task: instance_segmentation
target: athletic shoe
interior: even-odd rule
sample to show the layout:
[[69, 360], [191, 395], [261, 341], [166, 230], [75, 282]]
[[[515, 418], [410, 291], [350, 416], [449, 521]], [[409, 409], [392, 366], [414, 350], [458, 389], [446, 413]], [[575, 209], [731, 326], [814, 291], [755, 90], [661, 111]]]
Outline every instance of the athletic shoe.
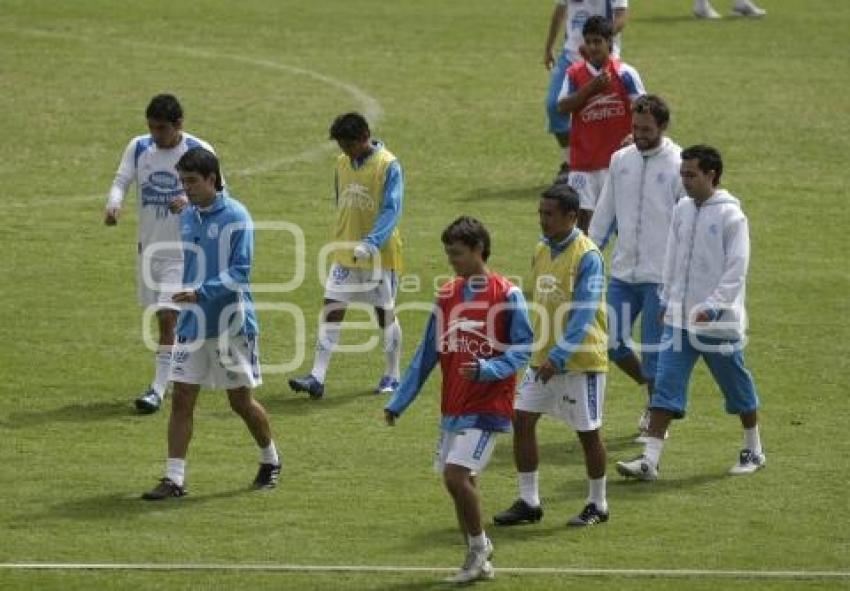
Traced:
[[140, 395], [135, 401], [135, 408], [142, 414], [151, 414], [157, 412], [161, 406], [162, 400], [161, 396], [152, 388], [148, 388], [145, 392]]
[[625, 462], [620, 461], [616, 463], [616, 468], [618, 473], [625, 477], [631, 477], [646, 481], [656, 480], [658, 477], [658, 467], [652, 465], [644, 455], [641, 455], [631, 461]]
[[446, 579], [446, 582], [457, 584], [466, 584], [481, 579], [491, 579], [496, 575], [489, 559], [493, 553], [493, 547], [489, 538], [483, 548], [477, 549], [470, 547], [468, 551], [464, 562], [462, 566], [456, 574]]
[[721, 15], [717, 13], [711, 5], [707, 5], [704, 10], [699, 10], [695, 9], [692, 14], [698, 19], [702, 19], [711, 20], [720, 19]]
[[603, 513], [598, 510], [595, 503], [588, 503], [580, 513], [572, 518], [567, 523], [568, 526], [585, 527], [607, 522], [609, 518], [609, 513], [607, 512]]
[[291, 389], [295, 392], [299, 392], [306, 391], [312, 399], [321, 399], [324, 394], [324, 384], [318, 381], [311, 373], [307, 375], [299, 378], [292, 378], [287, 381]]
[[399, 381], [390, 376], [384, 375], [380, 380], [376, 387], [373, 391], [376, 395], [389, 394], [393, 394], [399, 385]]
[[740, 454], [738, 463], [729, 470], [729, 474], [734, 475], [741, 475], [750, 474], [764, 467], [766, 463], [766, 456], [763, 452], [757, 454], [748, 449], [743, 449]]
[[173, 497], [181, 497], [187, 495], [188, 493], [185, 487], [178, 485], [168, 478], [167, 477], [161, 479], [156, 487], [150, 491], [143, 494], [141, 498], [145, 500], [161, 500]]
[[271, 489], [276, 487], [281, 470], [281, 464], [261, 463], [257, 474], [251, 487], [256, 490], [265, 489]]
[[540, 521], [543, 516], [543, 510], [541, 506], [534, 507], [530, 506], [527, 502], [520, 498], [515, 501], [511, 507], [501, 513], [494, 516], [494, 525], [508, 526], [526, 523], [535, 523]]
[[765, 16], [767, 11], [758, 7], [750, 1], [749, 0], [742, 2], [737, 2], [732, 9], [732, 13], [739, 16], [758, 18]]

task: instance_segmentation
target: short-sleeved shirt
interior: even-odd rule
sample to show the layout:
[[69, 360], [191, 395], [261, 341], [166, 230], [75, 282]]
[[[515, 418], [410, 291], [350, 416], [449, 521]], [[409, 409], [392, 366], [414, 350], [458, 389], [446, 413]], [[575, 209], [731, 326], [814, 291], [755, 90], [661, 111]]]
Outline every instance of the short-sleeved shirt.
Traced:
[[[566, 6], [565, 25], [565, 43], [564, 48], [571, 63], [582, 60], [579, 49], [583, 42], [583, 36], [582, 31], [585, 23], [592, 16], [605, 16], [609, 21], [613, 21], [615, 10], [628, 8], [628, 0], [556, 0], [557, 5]], [[621, 45], [621, 34], [614, 36], [613, 54], [619, 57]]]

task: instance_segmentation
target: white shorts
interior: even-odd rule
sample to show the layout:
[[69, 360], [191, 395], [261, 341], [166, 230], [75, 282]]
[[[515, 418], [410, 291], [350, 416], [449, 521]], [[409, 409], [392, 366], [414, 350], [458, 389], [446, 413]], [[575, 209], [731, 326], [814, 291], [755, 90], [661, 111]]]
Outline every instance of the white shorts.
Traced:
[[148, 259], [150, 266], [147, 281], [142, 268], [143, 257], [137, 256], [137, 292], [140, 305], [144, 307], [154, 306], [163, 309], [179, 310], [178, 306], [172, 302], [172, 296], [179, 291], [182, 284], [183, 274], [183, 260], [165, 259]]
[[568, 424], [577, 432], [595, 431], [601, 427], [602, 422], [606, 377], [606, 373], [574, 373], [556, 374], [545, 384], [534, 379], [535, 371], [529, 367], [518, 389], [514, 406], [516, 410], [550, 415]]
[[213, 388], [233, 389], [243, 387], [255, 388], [262, 383], [259, 359], [259, 352], [256, 336], [237, 335], [229, 339], [227, 351], [220, 351], [220, 342], [218, 338], [206, 339], [200, 342], [184, 343], [177, 342], [173, 349], [170, 377], [171, 381], [189, 384], [195, 384]]
[[441, 430], [437, 445], [434, 462], [435, 471], [442, 473], [447, 464], [452, 464], [462, 466], [471, 470], [473, 474], [481, 473], [489, 462], [495, 446], [497, 431], [486, 431], [474, 428], [467, 428], [462, 431], [456, 432]]
[[393, 309], [397, 288], [397, 278], [394, 270], [384, 270], [376, 271], [371, 269], [352, 268], [333, 263], [325, 285], [325, 299], [348, 303], [361, 303], [383, 309]]
[[580, 208], [587, 210], [595, 210], [596, 205], [608, 175], [608, 168], [590, 172], [570, 171], [568, 175], [568, 185], [576, 191], [580, 198]]

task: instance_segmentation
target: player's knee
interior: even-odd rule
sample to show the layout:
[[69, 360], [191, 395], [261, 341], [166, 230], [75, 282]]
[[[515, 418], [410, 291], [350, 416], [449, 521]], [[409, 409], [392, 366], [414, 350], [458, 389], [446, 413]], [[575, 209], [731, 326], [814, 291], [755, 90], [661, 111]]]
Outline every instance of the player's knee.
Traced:
[[231, 409], [236, 413], [240, 415], [244, 415], [250, 412], [252, 401], [250, 393], [246, 393], [241, 391], [240, 392], [229, 394], [228, 398]]

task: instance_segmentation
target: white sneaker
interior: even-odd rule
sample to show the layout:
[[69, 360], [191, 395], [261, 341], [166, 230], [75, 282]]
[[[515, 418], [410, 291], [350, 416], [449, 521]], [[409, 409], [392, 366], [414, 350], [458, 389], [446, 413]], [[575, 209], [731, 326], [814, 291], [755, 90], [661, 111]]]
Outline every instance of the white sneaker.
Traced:
[[766, 455], [762, 452], [757, 454], [748, 449], [743, 449], [740, 454], [738, 463], [729, 470], [729, 475], [743, 475], [750, 474], [764, 467], [766, 463]]
[[732, 10], [733, 14], [746, 17], [759, 18], [766, 15], [767, 11], [758, 7], [749, 0], [737, 1]]
[[627, 478], [631, 477], [646, 481], [655, 481], [658, 477], [658, 467], [654, 465], [643, 455], [625, 463], [621, 461], [616, 463], [616, 469], [618, 473]]
[[462, 566], [456, 574], [446, 579], [447, 583], [464, 584], [483, 579], [492, 579], [495, 575], [495, 571], [489, 559], [493, 552], [493, 546], [489, 538], [486, 544], [483, 548], [477, 549], [470, 547], [468, 551], [464, 562]]
[[707, 2], [704, 7], [700, 8], [695, 6], [693, 11], [693, 15], [698, 19], [704, 19], [711, 20], [720, 19], [721, 15]]

